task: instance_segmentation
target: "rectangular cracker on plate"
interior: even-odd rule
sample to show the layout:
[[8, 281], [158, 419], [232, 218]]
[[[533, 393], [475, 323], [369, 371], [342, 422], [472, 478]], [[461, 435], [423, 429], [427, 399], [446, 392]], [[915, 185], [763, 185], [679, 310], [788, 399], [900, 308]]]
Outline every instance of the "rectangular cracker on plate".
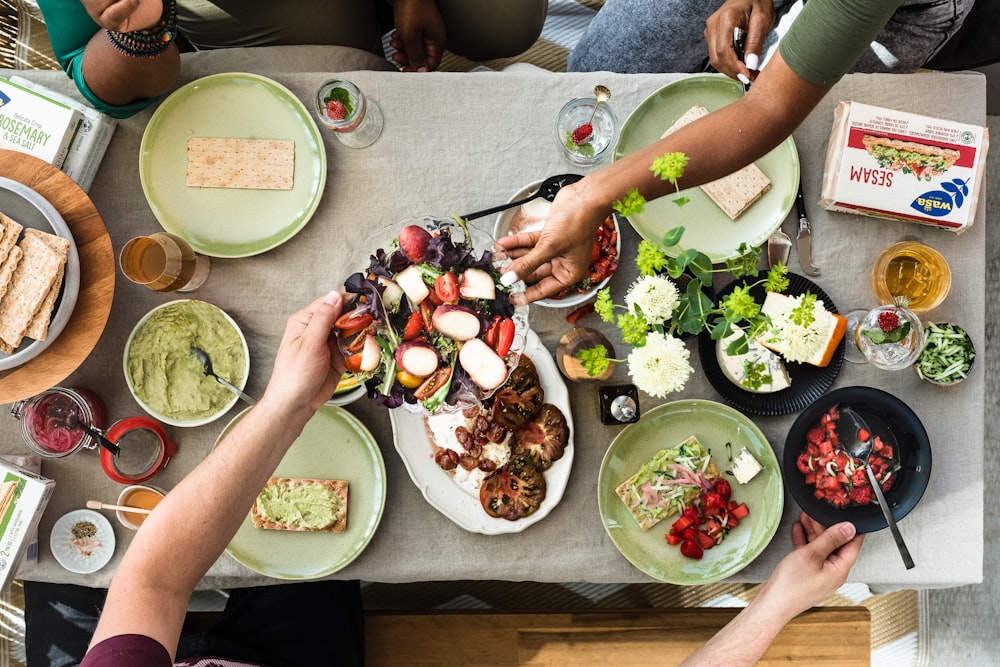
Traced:
[[276, 530], [326, 532], [345, 532], [347, 525], [348, 489], [349, 482], [341, 480], [330, 480], [306, 478], [275, 478], [269, 479], [251, 507], [251, 521], [256, 528]]
[[62, 261], [52, 285], [44, 298], [27, 329], [25, 336], [41, 341], [46, 339], [56, 300], [60, 292], [65, 272], [65, 267], [71, 245], [69, 240], [59, 236], [33, 229], [29, 229], [24, 231], [26, 236], [36, 236], [46, 242], [48, 246], [62, 257]]
[[53, 284], [62, 266], [65, 262], [65, 257], [52, 249], [45, 240], [34, 234], [26, 234], [19, 244], [22, 254], [21, 259], [13, 273], [6, 293], [0, 303], [0, 340], [12, 349], [19, 347], [25, 332]]
[[702, 494], [703, 488], [698, 481], [701, 477], [710, 480], [722, 479], [723, 475], [711, 458], [710, 453], [694, 435], [673, 447], [660, 450], [653, 458], [641, 466], [637, 472], [616, 487], [616, 493], [636, 520], [642, 530], [647, 531], [664, 519], [681, 512]]
[[286, 140], [264, 140], [202, 137], [190, 137], [187, 144], [187, 162], [186, 185], [192, 187], [282, 190], [292, 190], [294, 183], [295, 141]]
[[[701, 186], [702, 190], [721, 208], [731, 220], [735, 220], [770, 189], [771, 183], [765, 174], [753, 163], [734, 173]], [[679, 129], [710, 113], [706, 108], [696, 105], [683, 114], [662, 136], [666, 136]]]

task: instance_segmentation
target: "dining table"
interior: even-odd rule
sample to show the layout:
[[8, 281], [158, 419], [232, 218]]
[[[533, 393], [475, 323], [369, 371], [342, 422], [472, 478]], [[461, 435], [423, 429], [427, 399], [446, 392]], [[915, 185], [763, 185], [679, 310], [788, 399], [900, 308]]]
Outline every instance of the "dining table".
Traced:
[[[554, 118], [568, 99], [590, 96], [596, 84], [611, 89], [610, 105], [621, 122], [649, 95], [688, 76], [683, 74], [554, 73], [524, 66], [502, 71], [407, 73], [367, 70], [345, 71], [337, 48], [269, 47], [183, 54], [180, 85], [217, 73], [248, 72], [276, 81], [301, 101], [319, 127], [326, 168], [321, 197], [307, 224], [273, 248], [243, 257], [212, 257], [208, 281], [191, 293], [159, 293], [127, 281], [117, 267], [101, 298], [111, 301], [110, 314], [91, 352], [57, 385], [89, 388], [104, 398], [111, 421], [145, 413], [129, 391], [123, 372], [123, 350], [134, 325], [153, 307], [181, 297], [212, 302], [233, 318], [247, 338], [251, 360], [246, 392], [259, 397], [265, 390], [288, 315], [343, 283], [377, 230], [392, 229], [425, 215], [446, 217], [503, 203], [528, 185], [555, 173], [588, 173], [609, 163], [582, 166], [566, 162], [554, 137]], [[411, 479], [395, 447], [387, 409], [364, 398], [345, 406], [377, 440], [386, 469], [386, 499], [377, 531], [357, 558], [328, 577], [390, 583], [477, 579], [548, 582], [627, 583], [656, 581], [620, 554], [605, 529], [598, 505], [598, 478], [605, 451], [626, 426], [601, 423], [598, 387], [631, 382], [624, 363], [603, 383], [565, 380], [571, 405], [573, 462], [564, 495], [544, 519], [519, 532], [490, 535], [465, 530], [431, 506]], [[982, 355], [985, 351], [985, 197], [980, 195], [974, 224], [961, 235], [914, 223], [826, 211], [818, 203], [835, 106], [846, 100], [984, 126], [986, 80], [981, 74], [921, 71], [910, 75], [851, 74], [838, 82], [793, 133], [812, 231], [812, 259], [822, 273], [813, 279], [840, 311], [877, 306], [870, 284], [870, 270], [881, 250], [900, 240], [920, 240], [943, 253], [953, 279], [948, 297], [923, 319], [957, 322], [966, 329]], [[984, 363], [974, 364], [966, 381], [944, 388], [921, 381], [912, 370], [885, 371], [868, 364], [844, 363], [831, 388], [861, 386], [882, 389], [911, 406], [927, 430], [934, 461], [926, 490], [918, 505], [899, 523], [916, 566], [905, 570], [888, 529], [870, 533], [848, 580], [883, 590], [952, 587], [983, 581]], [[111, 563], [93, 574], [73, 574], [59, 566], [49, 549], [49, 533], [58, 518], [92, 499], [114, 502], [123, 486], [103, 474], [97, 449], [42, 461], [42, 474], [57, 483], [40, 523], [38, 564], [26, 579], [107, 587], [134, 533], [111, 518], [118, 542]], [[120, 120], [88, 195], [108, 232], [114, 257], [129, 238], [161, 230], [139, 179], [140, 146], [158, 103], [130, 118]], [[312, 106], [319, 85], [336, 75], [354, 83], [381, 108], [385, 123], [380, 138], [365, 149], [348, 148], [316, 120]], [[179, 449], [167, 467], [149, 482], [168, 491], [207, 455], [242, 404], [217, 420], [199, 427], [166, 427]], [[764, 551], [727, 581], [762, 582], [792, 549], [791, 530], [800, 510], [786, 492], [778, 530]], [[639, 392], [640, 415], [665, 402], [695, 398], [724, 403], [699, 366], [696, 340], [687, 342], [695, 372], [682, 390], [659, 399]], [[203, 578], [200, 588], [223, 588], [281, 582], [254, 572], [224, 552]], [[565, 319], [570, 309], [529, 306], [529, 324], [551, 355], [572, 325]], [[623, 224], [620, 267], [608, 286], [618, 301], [636, 276], [635, 256], [639, 235]], [[750, 415], [780, 460], [796, 412], [774, 416]], [[16, 420], [5, 411], [0, 418], [0, 454], [28, 454]], [[57, 92], [79, 98], [71, 81], [60, 71], [25, 71], [16, 73]], [[615, 328], [591, 314], [578, 323], [602, 331], [620, 352], [627, 349]], [[790, 201], [783, 229], [794, 234], [798, 220]], [[790, 272], [802, 274], [795, 251], [789, 260]], [[492, 217], [477, 222], [490, 231]]]

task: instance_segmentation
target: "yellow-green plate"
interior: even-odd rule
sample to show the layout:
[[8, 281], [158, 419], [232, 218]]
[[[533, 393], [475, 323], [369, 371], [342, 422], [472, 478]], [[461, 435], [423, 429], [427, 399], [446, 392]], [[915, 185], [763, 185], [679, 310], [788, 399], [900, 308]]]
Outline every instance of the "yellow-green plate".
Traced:
[[[378, 444], [363, 424], [347, 411], [339, 407], [325, 406], [319, 409], [278, 465], [274, 476], [345, 480], [349, 482], [347, 530], [343, 533], [283, 531], [256, 529], [251, 522], [249, 512], [227, 548], [228, 554], [254, 572], [279, 579], [302, 580], [324, 577], [345, 567], [361, 554], [373, 536], [382, 516], [386, 495], [386, 476], [384, 462]], [[246, 409], [226, 427], [220, 436], [220, 441], [245, 414]]]
[[[682, 585], [695, 585], [715, 582], [737, 573], [758, 556], [773, 538], [781, 519], [784, 494], [780, 468], [770, 445], [757, 426], [743, 414], [727, 406], [707, 400], [684, 400], [661, 405], [642, 415], [639, 421], [626, 427], [612, 442], [601, 465], [598, 486], [598, 501], [603, 524], [616, 547], [637, 568], [660, 581]], [[706, 551], [700, 561], [681, 556], [679, 547], [667, 544], [664, 537], [676, 517], [667, 518], [644, 533], [614, 490], [661, 449], [671, 447], [694, 434], [710, 451], [713, 459], [721, 471], [731, 470], [730, 450], [733, 457], [746, 445], [764, 469], [746, 485], [739, 484], [730, 475], [733, 501], [747, 503], [750, 513], [721, 543]]]
[[[270, 250], [291, 238], [310, 220], [320, 200], [326, 180], [326, 157], [322, 137], [308, 109], [286, 88], [268, 78], [246, 73], [223, 73], [195, 80], [179, 88], [160, 104], [145, 130], [140, 149], [139, 171], [141, 184], [151, 210], [165, 231], [184, 237], [196, 251], [211, 256], [233, 258], [254, 255]], [[192, 137], [290, 140], [295, 142], [294, 188], [286, 191], [221, 188], [198, 188], [186, 186], [187, 140]]]
[[[683, 190], [690, 200], [682, 209], [672, 202], [677, 196], [665, 196], [648, 203], [642, 213], [629, 216], [628, 220], [643, 238], [658, 244], [665, 233], [681, 224], [686, 228], [680, 244], [684, 248], [697, 248], [717, 263], [739, 256], [738, 249], [742, 241], [753, 247], [762, 244], [787, 216], [795, 200], [799, 181], [799, 159], [793, 138], [789, 136], [786, 140], [755, 163], [772, 182], [771, 189], [733, 222], [699, 187]], [[663, 87], [642, 101], [624, 122], [614, 154], [615, 161], [657, 141], [672, 124], [693, 106], [699, 105], [711, 111], [724, 107], [742, 96], [742, 87], [738, 82], [721, 75], [699, 75], [685, 78]], [[668, 253], [676, 257], [677, 249], [671, 248]]]

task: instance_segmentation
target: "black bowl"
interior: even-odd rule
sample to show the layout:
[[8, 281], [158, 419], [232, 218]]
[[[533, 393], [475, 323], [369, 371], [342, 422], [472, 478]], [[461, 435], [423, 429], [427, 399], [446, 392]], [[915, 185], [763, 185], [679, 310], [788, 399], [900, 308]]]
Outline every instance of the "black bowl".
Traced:
[[887, 441], [896, 440], [901, 469], [893, 486], [885, 495], [894, 517], [899, 522], [918, 504], [928, 484], [931, 470], [931, 447], [926, 431], [917, 415], [902, 401], [889, 393], [869, 387], [854, 386], [837, 389], [822, 396], [799, 414], [786, 437], [783, 456], [783, 476], [786, 488], [793, 499], [809, 516], [826, 526], [845, 520], [853, 523], [859, 533], [868, 533], [887, 528], [887, 524], [877, 503], [862, 507], [837, 508], [814, 496], [814, 487], [806, 484], [803, 475], [797, 468], [796, 459], [805, 448], [806, 434], [811, 427], [819, 423], [821, 416], [835, 404], [850, 406], [866, 420], [874, 433]]

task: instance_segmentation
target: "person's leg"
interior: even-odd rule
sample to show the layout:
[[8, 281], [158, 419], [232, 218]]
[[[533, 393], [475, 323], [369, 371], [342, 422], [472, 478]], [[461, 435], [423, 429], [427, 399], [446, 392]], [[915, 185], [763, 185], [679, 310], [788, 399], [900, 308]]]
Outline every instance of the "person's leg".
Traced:
[[[364, 619], [361, 604], [360, 585], [358, 581], [316, 581], [280, 585], [233, 589], [222, 617], [216, 627], [209, 632], [210, 654], [246, 660], [255, 660], [273, 667], [297, 667], [303, 665], [362, 665], [364, 660]], [[234, 655], [235, 647], [244, 647], [246, 653]]]
[[541, 34], [548, 8], [548, 0], [482, 0], [474, 2], [467, 0], [436, 0], [447, 30], [447, 50], [474, 61], [479, 61], [517, 56], [532, 46]]
[[[925, 64], [961, 27], [975, 0], [905, 0], [873, 43], [852, 68], [851, 72], [880, 72], [903, 73], [914, 72]], [[978, 0], [984, 2], [997, 0]]]
[[25, 646], [27, 665], [45, 665], [49, 667], [61, 667], [78, 664], [85, 655], [106, 597], [107, 590], [64, 584], [56, 584], [24, 581]]

